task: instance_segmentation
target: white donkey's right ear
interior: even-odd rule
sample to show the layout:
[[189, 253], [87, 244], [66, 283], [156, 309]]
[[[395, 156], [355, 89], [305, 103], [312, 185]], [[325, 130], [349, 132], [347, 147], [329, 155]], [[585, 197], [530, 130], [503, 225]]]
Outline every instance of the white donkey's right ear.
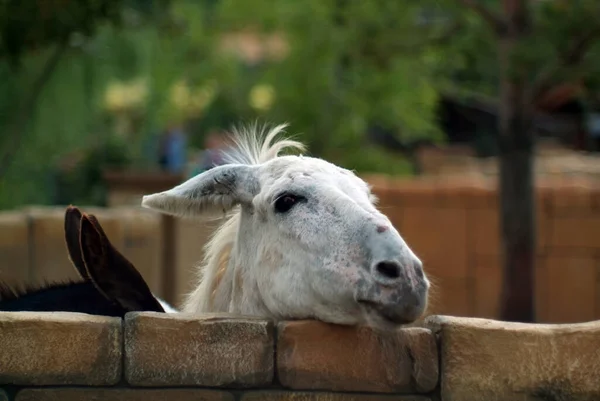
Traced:
[[237, 164], [230, 164], [215, 167], [192, 178], [173, 188], [163, 192], [143, 196], [141, 206], [163, 213], [183, 217], [215, 217], [228, 211], [238, 204], [250, 203], [259, 190], [258, 180], [256, 174], [257, 166], [253, 166]]

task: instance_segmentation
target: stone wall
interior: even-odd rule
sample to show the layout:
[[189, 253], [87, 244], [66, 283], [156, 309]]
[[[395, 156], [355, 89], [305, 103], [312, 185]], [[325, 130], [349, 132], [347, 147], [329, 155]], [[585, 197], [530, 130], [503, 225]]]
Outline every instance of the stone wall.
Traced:
[[520, 401], [588, 401], [600, 399], [600, 321], [568, 325], [528, 325], [480, 319], [432, 316], [421, 326], [384, 333], [365, 328], [347, 327], [312, 321], [274, 322], [257, 318], [227, 315], [188, 316], [153, 313], [130, 313], [123, 319], [68, 313], [2, 312], [0, 318], [0, 401], [157, 400], [215, 400], [376, 401], [468, 401], [473, 400]]
[[[398, 180], [377, 176], [366, 177], [379, 197], [381, 210], [388, 215], [401, 234], [424, 262], [425, 268], [434, 285], [429, 313], [471, 317], [498, 318], [501, 278], [497, 196], [493, 181], [478, 178]], [[573, 178], [568, 180], [539, 180], [537, 190], [537, 221], [538, 225], [536, 287], [537, 318], [540, 323], [569, 323], [600, 319], [600, 184], [598, 180]], [[118, 206], [102, 209], [78, 205], [83, 211], [96, 213], [114, 245], [133, 261], [155, 293], [176, 304], [195, 284], [194, 265], [202, 258], [202, 246], [219, 222], [204, 223], [168, 218], [135, 206]], [[61, 280], [76, 275], [67, 259], [63, 236], [64, 207], [41, 208], [37, 207], [0, 213], [0, 279], [11, 283], [38, 282], [45, 280]], [[138, 205], [142, 192], [127, 194], [128, 202]]]

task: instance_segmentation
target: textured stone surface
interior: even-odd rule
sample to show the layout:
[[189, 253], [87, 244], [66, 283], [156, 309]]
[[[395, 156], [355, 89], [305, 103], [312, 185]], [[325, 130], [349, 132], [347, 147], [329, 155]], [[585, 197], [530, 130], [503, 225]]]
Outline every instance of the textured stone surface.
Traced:
[[234, 396], [230, 393], [223, 391], [218, 391], [202, 389], [104, 389], [82, 388], [59, 388], [55, 389], [26, 389], [21, 391], [17, 394], [16, 401], [161, 401], [165, 400], [182, 401], [234, 401]]
[[9, 284], [26, 282], [30, 279], [31, 257], [29, 247], [29, 225], [27, 216], [23, 213], [16, 211], [4, 211], [0, 213], [0, 269], [2, 281]]
[[121, 374], [121, 319], [75, 313], [0, 312], [0, 384], [31, 385], [74, 384], [97, 385], [112, 385], [119, 381]]
[[154, 213], [145, 209], [138, 209], [121, 207], [113, 209], [118, 212], [117, 214], [123, 228], [123, 246], [119, 250], [137, 269], [140, 273], [153, 293], [159, 296], [164, 296], [162, 287], [163, 283], [162, 277], [163, 249], [161, 238], [161, 215]]
[[26, 209], [30, 223], [30, 232], [29, 243], [31, 268], [30, 273], [30, 280], [38, 281], [63, 281], [67, 279], [78, 279], [79, 275], [68, 258], [68, 252], [65, 244], [64, 223], [64, 218], [65, 208], [59, 208], [35, 206]]
[[425, 321], [438, 334], [441, 345], [441, 392], [444, 401], [467, 401], [476, 400], [499, 401], [538, 401], [542, 400], [557, 401], [600, 401], [600, 321], [565, 325], [554, 325], [510, 323], [484, 319], [432, 316]]
[[4, 390], [0, 389], [0, 401], [8, 401], [10, 400], [7, 393]]
[[327, 324], [316, 321], [280, 322], [278, 326], [277, 357], [277, 370], [279, 380], [283, 386], [294, 389], [305, 390], [309, 389], [320, 390], [370, 392], [425, 393], [434, 390], [438, 379], [438, 369], [437, 348], [434, 337], [430, 330], [423, 328], [409, 328], [387, 333], [378, 333], [369, 329]]
[[203, 246], [215, 230], [220, 224], [219, 220], [211, 221], [203, 221], [200, 225], [197, 220], [189, 219], [173, 219], [173, 234], [175, 238], [173, 246], [176, 257], [172, 267], [177, 273], [174, 278], [176, 282], [173, 302], [177, 305], [181, 305], [185, 299], [187, 294], [194, 290], [197, 283], [196, 270], [189, 267], [197, 265], [195, 264], [204, 257], [204, 251]]
[[173, 315], [146, 312], [148, 313], [127, 313], [125, 320], [125, 377], [130, 384], [142, 386], [173, 386], [188, 385], [211, 386], [234, 386], [241, 387], [270, 385], [273, 379], [274, 369], [274, 332], [272, 322], [260, 319], [218, 315], [189, 316], [181, 314]]
[[362, 394], [342, 393], [320, 392], [309, 392], [273, 391], [256, 391], [242, 394], [241, 401], [430, 401], [430, 398], [422, 396], [402, 395], [384, 395]]

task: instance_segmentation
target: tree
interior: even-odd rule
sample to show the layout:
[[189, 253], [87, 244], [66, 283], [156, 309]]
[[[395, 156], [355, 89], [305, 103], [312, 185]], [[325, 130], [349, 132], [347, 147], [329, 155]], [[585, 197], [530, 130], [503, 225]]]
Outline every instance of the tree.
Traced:
[[538, 2], [526, 0], [503, 0], [501, 12], [482, 0], [451, 0], [476, 13], [488, 26], [496, 39], [495, 48], [497, 52], [499, 87], [499, 192], [502, 250], [503, 280], [501, 318], [508, 321], [532, 322], [536, 320], [535, 311], [535, 265], [536, 233], [534, 191], [534, 157], [535, 141], [534, 118], [536, 101], [549, 86], [561, 79], [578, 80], [588, 76], [594, 63], [586, 57], [600, 34], [600, 26], [597, 21], [600, 11], [600, 5], [596, 0], [569, 2], [561, 0]]
[[500, 71], [500, 101], [499, 128], [500, 170], [499, 180], [500, 214], [504, 280], [502, 290], [501, 319], [531, 322], [535, 321], [535, 232], [534, 174], [533, 163], [534, 140], [532, 103], [527, 94], [527, 70], [513, 61], [517, 49], [530, 32], [531, 26], [531, 14], [526, 0], [504, 0], [504, 18], [495, 17], [475, 2], [463, 2], [468, 6], [473, 7], [492, 27], [498, 38], [498, 56]]
[[[165, 26], [163, 9], [169, 6], [171, 0], [96, 0], [24, 1], [2, 0], [0, 4], [0, 133], [0, 208], [10, 208], [26, 203], [48, 204], [57, 201], [60, 177], [67, 165], [71, 166], [94, 148], [103, 147], [115, 132], [103, 102], [106, 89], [115, 80], [129, 81], [145, 76], [151, 64], [148, 55], [156, 31]], [[78, 185], [67, 185], [69, 199], [76, 195]], [[142, 146], [130, 141], [126, 151], [130, 154]], [[96, 202], [88, 196], [91, 191], [82, 190], [86, 198], [73, 198], [85, 202]], [[78, 181], [90, 183], [89, 177], [79, 177]], [[83, 174], [84, 169], [78, 167], [77, 171]]]
[[[313, 153], [361, 171], [401, 174], [410, 174], [410, 157], [420, 142], [438, 142], [443, 138], [435, 120], [438, 78], [433, 72], [437, 63], [435, 50], [423, 49], [422, 43], [431, 38], [433, 42], [450, 29], [421, 29], [421, 37], [415, 36], [412, 21], [417, 19], [421, 7], [407, 2], [323, 0], [310, 0], [299, 2], [261, 0], [250, 3], [222, 0], [215, 8], [212, 28], [222, 33], [233, 32], [259, 37], [266, 46], [282, 38], [286, 44], [285, 57], [268, 57], [241, 68], [231, 81], [220, 81], [220, 88], [237, 108], [239, 116], [291, 122], [295, 132], [301, 132]], [[271, 86], [276, 100], [269, 109], [254, 110], [247, 104], [242, 104], [254, 86]], [[381, 143], [394, 143], [393, 147], [382, 147]], [[221, 64], [228, 58], [218, 55]]]
[[25, 95], [16, 99], [20, 101], [7, 130], [8, 134], [3, 135], [3, 151], [0, 155], [0, 178], [4, 175], [18, 151], [27, 131], [27, 125], [35, 110], [41, 94], [67, 50], [74, 47], [72, 42], [82, 41], [94, 35], [100, 25], [107, 23], [120, 24], [124, 5], [145, 7], [153, 1], [131, 0], [70, 0], [56, 1], [36, 0], [32, 1], [4, 0], [0, 2], [0, 64], [8, 64], [14, 76], [23, 70], [23, 59], [29, 55], [48, 53]]

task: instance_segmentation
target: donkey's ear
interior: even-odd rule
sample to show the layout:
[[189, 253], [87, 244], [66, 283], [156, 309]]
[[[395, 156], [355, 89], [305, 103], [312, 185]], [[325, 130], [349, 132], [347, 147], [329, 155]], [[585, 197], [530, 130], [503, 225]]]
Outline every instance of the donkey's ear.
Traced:
[[81, 277], [85, 280], [89, 280], [89, 276], [86, 269], [81, 253], [80, 242], [80, 225], [82, 214], [78, 207], [70, 206], [66, 208], [64, 224], [65, 237], [69, 258]]
[[214, 217], [228, 211], [238, 204], [250, 203], [259, 190], [259, 185], [256, 173], [258, 167], [238, 164], [230, 164], [215, 167], [188, 180], [172, 189], [162, 192], [144, 196], [142, 200], [142, 207], [152, 209], [167, 214], [183, 217]]
[[108, 299], [118, 304], [127, 311], [149, 311], [164, 312], [163, 308], [154, 296], [144, 280], [132, 263], [113, 247], [94, 215], [83, 215], [81, 222], [81, 250], [87, 271], [95, 287]]

